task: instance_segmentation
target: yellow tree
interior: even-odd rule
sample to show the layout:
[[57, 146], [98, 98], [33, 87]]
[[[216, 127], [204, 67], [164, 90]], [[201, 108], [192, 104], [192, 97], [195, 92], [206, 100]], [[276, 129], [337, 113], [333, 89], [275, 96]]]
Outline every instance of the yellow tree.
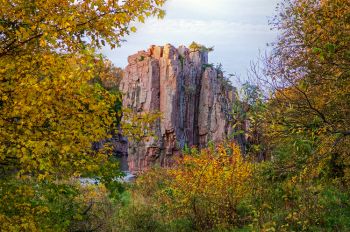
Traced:
[[[317, 163], [321, 160], [330, 158], [343, 168], [339, 171], [347, 173], [346, 178], [350, 179], [349, 170], [349, 153], [348, 149], [350, 142], [350, 106], [350, 77], [349, 34], [350, 26], [349, 22], [350, 2], [341, 0], [287, 0], [280, 3], [278, 14], [272, 22], [273, 26], [282, 33], [274, 45], [271, 55], [266, 59], [266, 77], [262, 81], [272, 90], [273, 94], [267, 113], [270, 132], [269, 143], [271, 144], [289, 140], [296, 144], [300, 142], [305, 147], [312, 145], [314, 150], [318, 155], [307, 161], [311, 163]], [[299, 157], [305, 161], [308, 157]], [[297, 140], [290, 139], [294, 136]]]
[[[96, 55], [95, 50], [105, 45], [113, 48], [120, 45], [124, 36], [135, 30], [130, 24], [135, 21], [143, 22], [146, 17], [153, 16], [163, 17], [164, 12], [160, 7], [164, 4], [164, 0], [128, 0], [124, 1], [110, 0], [0, 0], [0, 176], [0, 231], [64, 231], [78, 218], [82, 218], [89, 208], [77, 201], [78, 190], [74, 187], [62, 184], [62, 180], [90, 172], [104, 175], [102, 181], [109, 188], [115, 187], [113, 180], [116, 166], [110, 164], [105, 150], [94, 150], [92, 144], [106, 139], [110, 136], [112, 128], [117, 122], [120, 111], [116, 104], [120, 100], [113, 90], [113, 68], [106, 65], [102, 57]], [[13, 174], [23, 178], [13, 178]]]
[[20, 174], [29, 174], [43, 178], [61, 175], [80, 174], [82, 170], [96, 169], [105, 157], [91, 149], [91, 143], [107, 138], [115, 117], [113, 109], [116, 97], [92, 81], [98, 75], [102, 76], [101, 71], [101, 65], [93, 50], [104, 45], [119, 46], [123, 36], [134, 30], [129, 24], [136, 20], [143, 22], [145, 17], [155, 15], [161, 18], [164, 13], [160, 8], [164, 1], [160, 0], [105, 1], [93, 0], [82, 1], [62, 0], [39, 1], [5, 0], [1, 2], [0, 17], [0, 166], [3, 170], [13, 168]]

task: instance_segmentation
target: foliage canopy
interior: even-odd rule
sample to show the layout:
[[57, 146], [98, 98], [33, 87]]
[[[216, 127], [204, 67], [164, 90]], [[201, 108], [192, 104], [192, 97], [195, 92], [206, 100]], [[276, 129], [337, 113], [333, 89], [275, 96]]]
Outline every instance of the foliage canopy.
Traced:
[[[74, 221], [82, 221], [93, 207], [81, 200], [81, 189], [65, 181], [89, 173], [98, 176], [100, 181], [108, 188], [111, 197], [120, 187], [114, 180], [120, 173], [116, 163], [110, 162], [109, 155], [109, 147], [106, 143], [103, 149], [94, 149], [93, 144], [109, 140], [121, 117], [120, 96], [116, 90], [114, 67], [94, 51], [107, 45], [113, 48], [121, 45], [124, 36], [136, 30], [131, 24], [135, 21], [144, 22], [146, 17], [154, 16], [163, 17], [164, 12], [160, 7], [164, 4], [164, 0], [132, 0], [122, 1], [110, 0], [106, 1], [94, 0], [45, 0], [39, 1], [1, 0], [0, 15], [0, 202], [0, 230], [11, 231], [63, 231], [73, 227]], [[75, 230], [83, 228], [78, 226]], [[52, 226], [57, 222], [57, 227]], [[56, 203], [61, 201], [62, 205]]]
[[160, 8], [164, 1], [155, 0], [143, 1], [81, 1], [57, 0], [53, 1], [1, 1], [0, 18], [0, 88], [1, 92], [0, 101], [0, 162], [2, 169], [14, 168], [21, 174], [31, 174], [40, 178], [79, 175], [83, 170], [91, 171], [98, 168], [106, 158], [102, 153], [92, 150], [91, 142], [98, 142], [108, 138], [117, 117], [115, 106], [118, 96], [106, 90], [93, 80], [108, 75], [103, 58], [95, 55], [94, 50], [108, 43], [111, 47], [119, 45], [124, 35], [134, 30], [129, 24], [136, 20], [143, 22], [145, 17], [156, 15], [161, 18], [164, 13]]

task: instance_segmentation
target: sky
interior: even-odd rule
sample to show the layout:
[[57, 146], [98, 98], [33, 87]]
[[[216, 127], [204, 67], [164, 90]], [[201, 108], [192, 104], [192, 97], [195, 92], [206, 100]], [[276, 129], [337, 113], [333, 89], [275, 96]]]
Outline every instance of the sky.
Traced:
[[[169, 43], [177, 47], [181, 45], [189, 45], [193, 41], [204, 45], [208, 47], [214, 46], [214, 52], [209, 54], [209, 63], [217, 64], [222, 63], [224, 71], [228, 74], [235, 74], [239, 77], [244, 80], [251, 61], [257, 59], [260, 50], [262, 52], [266, 50], [266, 44], [275, 40], [277, 33], [271, 30], [267, 21], [273, 17], [278, 0], [172, 0], [168, 0], [164, 7], [166, 14], [165, 18], [161, 20], [153, 18], [146, 20], [145, 24], [137, 24], [138, 31], [125, 38], [127, 42], [123, 43], [121, 47], [113, 50], [105, 47], [102, 51], [116, 66], [124, 68], [127, 64], [127, 57], [141, 50], [146, 50], [152, 45], [164, 45]], [[235, 83], [237, 80], [231, 80]]]

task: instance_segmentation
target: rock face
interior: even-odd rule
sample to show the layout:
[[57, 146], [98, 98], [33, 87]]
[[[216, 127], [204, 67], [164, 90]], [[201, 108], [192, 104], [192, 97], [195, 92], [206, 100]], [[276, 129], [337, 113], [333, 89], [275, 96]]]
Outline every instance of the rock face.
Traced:
[[129, 141], [128, 148], [128, 162], [130, 171], [135, 172], [144, 170], [156, 163], [165, 166], [171, 165], [172, 157], [180, 154], [181, 149], [186, 146], [190, 147], [194, 145], [204, 147], [209, 141], [216, 142], [224, 140], [231, 132], [231, 126], [230, 107], [235, 95], [235, 89], [224, 80], [222, 72], [208, 65], [208, 52], [191, 50], [183, 46], [176, 48], [168, 44], [164, 46], [153, 46], [147, 51], [141, 51], [128, 58], [128, 65], [124, 71], [124, 76], [120, 84], [120, 89], [123, 94], [123, 106], [130, 108], [135, 112], [150, 112], [159, 111], [163, 114], [154, 127], [155, 137], [146, 142], [135, 142]]

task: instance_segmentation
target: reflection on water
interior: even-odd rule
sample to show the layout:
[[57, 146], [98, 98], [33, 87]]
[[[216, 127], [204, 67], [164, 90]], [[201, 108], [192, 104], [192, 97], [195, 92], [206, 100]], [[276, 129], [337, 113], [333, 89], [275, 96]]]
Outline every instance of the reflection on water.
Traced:
[[128, 157], [125, 155], [120, 155], [122, 156], [117, 156], [117, 158], [119, 161], [121, 171], [126, 172], [130, 171], [129, 170], [127, 159]]
[[118, 159], [120, 164], [120, 168], [123, 173], [124, 173], [124, 177], [122, 179], [123, 182], [131, 182], [135, 179], [135, 175], [129, 172], [129, 168], [127, 159], [128, 159], [127, 155], [122, 155], [118, 157]]
[[124, 172], [125, 176], [122, 178], [124, 182], [133, 182], [131, 181], [135, 180], [136, 176], [134, 175], [128, 171]]

